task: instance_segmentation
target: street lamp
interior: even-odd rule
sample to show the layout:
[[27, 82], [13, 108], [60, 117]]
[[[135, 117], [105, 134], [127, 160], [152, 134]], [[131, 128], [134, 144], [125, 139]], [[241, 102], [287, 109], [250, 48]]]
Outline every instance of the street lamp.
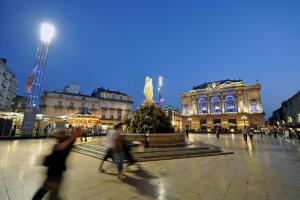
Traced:
[[42, 23], [40, 30], [40, 39], [37, 50], [34, 67], [33, 71], [29, 78], [28, 82], [26, 86], [26, 91], [29, 95], [27, 99], [26, 110], [24, 114], [23, 122], [22, 127], [22, 135], [27, 137], [32, 135], [32, 133], [36, 119], [36, 115], [39, 111], [40, 99], [42, 90], [42, 86], [48, 55], [48, 49], [51, 42], [55, 34], [55, 30], [54, 26], [48, 23]]

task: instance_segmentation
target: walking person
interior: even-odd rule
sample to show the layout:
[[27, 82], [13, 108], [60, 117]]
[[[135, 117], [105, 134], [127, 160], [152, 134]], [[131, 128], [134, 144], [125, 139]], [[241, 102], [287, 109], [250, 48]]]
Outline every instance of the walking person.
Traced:
[[246, 127], [246, 125], [242, 130], [243, 138], [244, 136], [244, 141], [247, 142], [247, 139], [248, 131]]
[[219, 134], [220, 130], [219, 127], [216, 127], [216, 136], [219, 140]]
[[248, 134], [249, 134], [250, 141], [252, 142], [253, 141], [253, 137], [254, 131], [252, 128], [249, 128]]
[[52, 153], [46, 157], [43, 164], [48, 167], [47, 176], [47, 177], [44, 183], [40, 189], [36, 192], [32, 199], [35, 200], [41, 200], [47, 192], [51, 191], [50, 196], [50, 200], [54, 200], [58, 199], [59, 191], [61, 183], [63, 179], [63, 172], [66, 171], [66, 163], [65, 163], [68, 156], [75, 141], [76, 137], [81, 136], [82, 132], [80, 128], [76, 128], [74, 132], [69, 136], [66, 135], [67, 131], [63, 130], [58, 130], [54, 135], [54, 136], [58, 141], [59, 142], [55, 145]]
[[273, 129], [274, 133], [274, 138], [277, 138], [278, 129], [275, 128]]
[[186, 130], [185, 131], [187, 139], [189, 136], [189, 127], [190, 126], [186, 125]]
[[262, 127], [260, 130], [260, 135], [262, 139], [263, 137], [264, 131]]
[[84, 137], [85, 139], [85, 143], [87, 140], [87, 131], [86, 128], [83, 132], [83, 133], [80, 138], [80, 139], [82, 142]]
[[13, 137], [15, 136], [16, 132], [16, 125], [14, 125], [10, 135]]
[[113, 138], [114, 144], [114, 149], [113, 147], [114, 154], [114, 158], [117, 165], [118, 173], [117, 179], [122, 180], [122, 181], [125, 180], [125, 176], [123, 175], [124, 151], [124, 144], [123, 127], [123, 123], [118, 123], [120, 124], [115, 125], [114, 129], [115, 131]]
[[37, 125], [36, 132], [36, 136], [38, 139], [39, 135], [40, 127], [38, 126]]
[[106, 172], [103, 168], [103, 166], [104, 162], [108, 160], [108, 158], [112, 158], [114, 162], [114, 157], [113, 153], [114, 143], [113, 136], [115, 132], [114, 130], [108, 130], [108, 132], [107, 139], [108, 137], [107, 143], [107, 147], [104, 158], [103, 159], [100, 163], [99, 168], [98, 167], [99, 172], [103, 173], [107, 173]]

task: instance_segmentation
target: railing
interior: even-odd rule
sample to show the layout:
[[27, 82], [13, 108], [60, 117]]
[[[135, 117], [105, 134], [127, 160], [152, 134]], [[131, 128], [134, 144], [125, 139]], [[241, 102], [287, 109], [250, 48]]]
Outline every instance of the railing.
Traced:
[[60, 109], [65, 108], [61, 105], [56, 105], [53, 107]]

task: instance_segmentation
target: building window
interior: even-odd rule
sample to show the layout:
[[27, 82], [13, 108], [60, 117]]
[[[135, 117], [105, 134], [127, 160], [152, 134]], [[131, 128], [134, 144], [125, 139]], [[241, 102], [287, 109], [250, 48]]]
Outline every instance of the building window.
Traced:
[[292, 123], [293, 121], [291, 116], [288, 116], [287, 121], [288, 123]]
[[200, 99], [199, 97], [198, 103], [198, 107], [197, 105], [198, 112], [199, 114], [203, 114], [208, 113], [207, 110], [207, 102], [205, 98], [201, 97]]
[[112, 99], [115, 99], [115, 95], [112, 95]]
[[255, 100], [251, 100], [250, 104], [251, 108], [251, 112], [257, 112], [258, 111], [257, 106], [257, 102]]
[[95, 104], [92, 104], [92, 109], [95, 109]]
[[112, 115], [111, 114], [110, 119], [114, 119], [114, 116]]
[[237, 124], [237, 120], [235, 119], [229, 119], [228, 122], [229, 122], [229, 126], [236, 125]]
[[70, 106], [72, 109], [73, 105], [73, 102], [70, 102]]
[[58, 101], [58, 106], [61, 107], [62, 105], [62, 101]]
[[188, 115], [188, 105], [184, 105], [183, 109], [183, 113], [184, 115]]
[[298, 121], [300, 124], [300, 114], [298, 114]]
[[102, 118], [103, 119], [105, 119], [105, 115], [103, 113]]
[[205, 119], [200, 119], [200, 125], [203, 126], [205, 125], [206, 127], [207, 120]]
[[213, 97], [211, 100], [211, 113], [221, 113], [221, 102], [219, 98], [217, 97]]
[[226, 95], [225, 102], [225, 106], [226, 112], [237, 112], [236, 100], [235, 100], [234, 96], [230, 95], [228, 95], [227, 97]]

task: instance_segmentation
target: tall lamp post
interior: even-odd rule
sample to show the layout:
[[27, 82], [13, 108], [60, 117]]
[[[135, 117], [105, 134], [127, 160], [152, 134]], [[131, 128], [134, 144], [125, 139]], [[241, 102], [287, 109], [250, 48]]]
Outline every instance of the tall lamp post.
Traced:
[[27, 87], [26, 91], [29, 95], [27, 99], [26, 110], [24, 114], [23, 122], [22, 127], [22, 135], [26, 137], [31, 137], [33, 131], [36, 119], [36, 114], [39, 112], [40, 100], [42, 90], [42, 86], [48, 54], [48, 49], [52, 39], [55, 34], [55, 30], [54, 26], [48, 23], [42, 23], [40, 31], [40, 39], [37, 50], [34, 67], [32, 74], [29, 79], [30, 79], [30, 83]]

